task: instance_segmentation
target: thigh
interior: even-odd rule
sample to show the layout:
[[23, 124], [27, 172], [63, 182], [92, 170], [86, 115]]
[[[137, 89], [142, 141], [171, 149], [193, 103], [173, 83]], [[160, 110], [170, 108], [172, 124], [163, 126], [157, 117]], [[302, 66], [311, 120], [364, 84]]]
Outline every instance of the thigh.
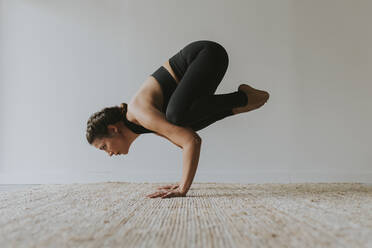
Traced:
[[[191, 56], [191, 48], [195, 53], [195, 48], [190, 44], [183, 49], [182, 50], [183, 55], [187, 58], [189, 64], [185, 73], [179, 82], [176, 89], [169, 100], [168, 106], [166, 112], [167, 116], [181, 115], [187, 112], [195, 100], [207, 95], [213, 95], [226, 72], [228, 65], [228, 56], [226, 51], [220, 44], [213, 42], [205, 42], [201, 43], [199, 40], [199, 43], [195, 43], [194, 45], [202, 46], [193, 59]], [[188, 53], [191, 57], [186, 57]]]

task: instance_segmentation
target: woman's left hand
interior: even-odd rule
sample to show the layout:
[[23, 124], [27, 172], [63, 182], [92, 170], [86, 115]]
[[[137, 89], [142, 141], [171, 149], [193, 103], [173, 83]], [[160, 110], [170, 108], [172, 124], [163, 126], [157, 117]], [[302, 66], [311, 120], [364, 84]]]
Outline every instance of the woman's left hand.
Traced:
[[174, 189], [172, 190], [160, 191], [147, 195], [147, 197], [152, 198], [160, 197], [163, 198], [179, 197], [183, 197], [186, 196], [186, 192], [182, 192], [182, 191], [178, 189]]

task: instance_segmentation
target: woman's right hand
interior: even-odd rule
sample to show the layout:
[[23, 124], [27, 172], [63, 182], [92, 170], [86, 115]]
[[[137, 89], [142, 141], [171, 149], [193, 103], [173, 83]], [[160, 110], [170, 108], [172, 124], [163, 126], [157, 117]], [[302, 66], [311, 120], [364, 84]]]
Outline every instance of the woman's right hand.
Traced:
[[167, 185], [158, 187], [157, 189], [162, 190], [163, 189], [170, 190], [177, 189], [179, 186], [179, 184], [175, 184], [177, 185]]

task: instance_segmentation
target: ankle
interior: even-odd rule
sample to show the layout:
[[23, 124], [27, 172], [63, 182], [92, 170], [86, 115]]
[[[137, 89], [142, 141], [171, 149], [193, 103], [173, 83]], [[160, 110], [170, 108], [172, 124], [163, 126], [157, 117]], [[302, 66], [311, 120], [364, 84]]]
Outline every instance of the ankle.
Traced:
[[239, 108], [241, 107], [235, 107], [234, 109], [233, 107], [231, 111], [233, 115], [235, 115], [241, 113], [241, 111], [239, 111]]
[[242, 106], [244, 106], [248, 104], [248, 98], [247, 93], [243, 92], [245, 91], [239, 90], [238, 91], [239, 97], [241, 98]]

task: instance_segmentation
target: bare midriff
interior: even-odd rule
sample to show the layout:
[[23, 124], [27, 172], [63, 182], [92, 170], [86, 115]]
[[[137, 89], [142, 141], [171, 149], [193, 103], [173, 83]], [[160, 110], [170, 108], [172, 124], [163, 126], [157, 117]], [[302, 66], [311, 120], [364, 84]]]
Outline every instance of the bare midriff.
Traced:
[[171, 67], [169, 63], [169, 60], [168, 60], [162, 65], [165, 67], [175, 80], [178, 85], [179, 81], [176, 75]]

